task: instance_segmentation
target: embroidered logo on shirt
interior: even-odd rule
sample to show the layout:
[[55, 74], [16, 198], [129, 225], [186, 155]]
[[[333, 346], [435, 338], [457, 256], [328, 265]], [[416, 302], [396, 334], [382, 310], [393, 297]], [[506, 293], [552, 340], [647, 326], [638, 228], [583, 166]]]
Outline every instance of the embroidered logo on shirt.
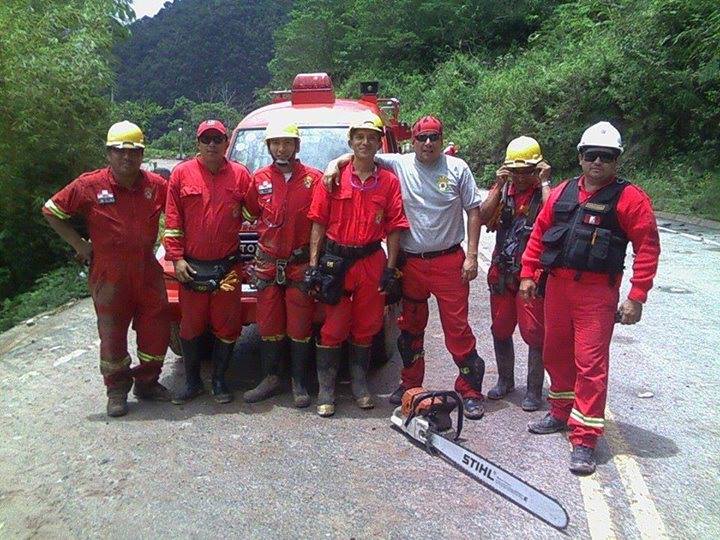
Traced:
[[592, 215], [585, 215], [583, 219], [584, 224], [595, 225], [599, 225], [601, 222], [601, 218], [600, 216]]
[[240, 205], [236, 205], [234, 206], [233, 207], [232, 214], [234, 218], [238, 218], [240, 216], [241, 212], [241, 210]]
[[445, 192], [448, 190], [449, 186], [449, 179], [445, 176], [441, 176], [437, 178], [436, 183], [437, 186], [440, 192]]
[[307, 175], [304, 179], [304, 185], [306, 188], [310, 188], [312, 185], [312, 177], [309, 175]]
[[261, 195], [267, 195], [272, 193], [273, 189], [272, 183], [268, 180], [264, 180], [258, 187], [258, 194]]
[[144, 191], [144, 195], [146, 199], [150, 200], [152, 199], [154, 194], [154, 190], [150, 187], [147, 187]]
[[385, 210], [381, 209], [377, 211], [375, 218], [375, 222], [376, 224], [380, 224], [382, 222], [384, 215], [384, 211]]
[[110, 204], [115, 202], [115, 198], [113, 193], [106, 189], [102, 189], [97, 195], [98, 203], [102, 205], [103, 204]]

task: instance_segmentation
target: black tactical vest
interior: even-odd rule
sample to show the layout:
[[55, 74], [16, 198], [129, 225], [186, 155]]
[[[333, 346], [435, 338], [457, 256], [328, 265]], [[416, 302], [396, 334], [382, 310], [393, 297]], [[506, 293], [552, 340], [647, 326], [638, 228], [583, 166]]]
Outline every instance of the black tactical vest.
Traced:
[[630, 183], [623, 179], [619, 179], [596, 192], [583, 204], [579, 204], [579, 177], [568, 182], [553, 207], [553, 222], [542, 238], [544, 249], [540, 261], [545, 269], [560, 267], [576, 269], [578, 272], [587, 271], [617, 275], [623, 271], [628, 239], [625, 233], [620, 227], [617, 219], [616, 206], [622, 192]]
[[516, 204], [513, 196], [508, 196], [506, 201], [501, 211], [497, 227], [496, 240], [496, 252], [492, 262], [498, 266], [502, 274], [510, 274], [518, 276], [521, 268], [521, 258], [530, 235], [542, 201], [542, 195], [540, 190], [535, 190], [529, 202], [527, 212], [516, 214]]

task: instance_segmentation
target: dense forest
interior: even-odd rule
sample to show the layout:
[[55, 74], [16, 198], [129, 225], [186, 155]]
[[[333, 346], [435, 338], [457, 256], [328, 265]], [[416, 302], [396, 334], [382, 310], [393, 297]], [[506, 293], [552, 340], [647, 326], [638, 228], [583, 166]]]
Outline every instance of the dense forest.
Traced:
[[267, 65], [272, 56], [274, 30], [284, 23], [292, 5], [292, 0], [243, 0], [174, 0], [152, 18], [144, 17], [130, 26], [130, 37], [115, 48], [117, 76], [115, 98], [119, 100], [147, 100], [163, 106], [171, 106], [176, 98], [183, 97], [198, 102], [233, 101], [237, 106], [251, 103], [256, 89], [265, 85], [271, 79]]
[[410, 121], [420, 113], [436, 113], [446, 121], [448, 137], [455, 141], [483, 184], [489, 182], [508, 141], [521, 133], [537, 137], [559, 176], [576, 170], [574, 147], [584, 127], [603, 118], [619, 126], [627, 145], [622, 172], [652, 194], [656, 208], [720, 219], [720, 20], [717, 0], [520, 0], [511, 3], [488, 0], [299, 0], [292, 1], [176, 0], [156, 16], [134, 21], [129, 0], [2, 0], [0, 12], [0, 124], [11, 127], [0, 132], [0, 299], [5, 299], [0, 314], [0, 328], [26, 314], [20, 307], [29, 296], [34, 310], [58, 302], [84, 288], [77, 271], [66, 265], [70, 254], [43, 224], [38, 208], [51, 193], [82, 171], [103, 164], [102, 137], [112, 119], [128, 118], [142, 125], [150, 141], [149, 156], [192, 145], [192, 127], [203, 117], [216, 116], [234, 125], [244, 112], [264, 101], [268, 90], [287, 86], [298, 71], [328, 71], [341, 95], [356, 95], [359, 80], [380, 80], [382, 94], [401, 98], [403, 120]]

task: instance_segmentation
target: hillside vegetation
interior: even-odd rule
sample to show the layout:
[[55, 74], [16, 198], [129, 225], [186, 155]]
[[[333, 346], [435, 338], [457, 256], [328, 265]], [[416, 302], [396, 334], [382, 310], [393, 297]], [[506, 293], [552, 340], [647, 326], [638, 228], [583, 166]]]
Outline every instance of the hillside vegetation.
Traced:
[[[720, 166], [720, 14], [716, 0], [582, 0], [567, 2], [525, 0], [511, 3], [483, 1], [397, 0], [391, 10], [379, 8], [388, 4], [367, 0], [297, 0], [288, 24], [276, 34], [276, 54], [270, 65], [276, 87], [286, 85], [296, 70], [328, 70], [348, 93], [354, 92], [358, 81], [378, 78], [385, 92], [401, 97], [406, 120], [425, 113], [438, 113], [447, 124], [449, 133], [478, 174], [487, 181], [503, 156], [505, 144], [520, 133], [537, 137], [555, 168], [567, 174], [577, 169], [575, 146], [584, 127], [603, 118], [612, 121], [623, 133], [627, 149], [624, 159], [624, 174], [641, 184], [653, 195], [657, 208], [720, 218]], [[326, 36], [321, 46], [311, 44], [313, 34]]]

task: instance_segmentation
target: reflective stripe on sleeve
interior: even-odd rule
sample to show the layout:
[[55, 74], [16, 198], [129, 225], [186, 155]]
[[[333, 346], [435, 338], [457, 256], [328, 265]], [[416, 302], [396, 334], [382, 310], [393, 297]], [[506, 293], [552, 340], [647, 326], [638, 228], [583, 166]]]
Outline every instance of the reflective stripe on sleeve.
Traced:
[[165, 229], [164, 233], [164, 237], [167, 238], [172, 238], [183, 237], [184, 233], [182, 229]]
[[256, 220], [257, 216], [252, 215], [248, 210], [246, 207], [242, 207], [242, 212], [244, 219], [248, 221], [248, 222], [252, 222]]
[[48, 199], [45, 204], [44, 207], [52, 213], [56, 218], [64, 220], [70, 219], [71, 215], [62, 210], [52, 199]]

